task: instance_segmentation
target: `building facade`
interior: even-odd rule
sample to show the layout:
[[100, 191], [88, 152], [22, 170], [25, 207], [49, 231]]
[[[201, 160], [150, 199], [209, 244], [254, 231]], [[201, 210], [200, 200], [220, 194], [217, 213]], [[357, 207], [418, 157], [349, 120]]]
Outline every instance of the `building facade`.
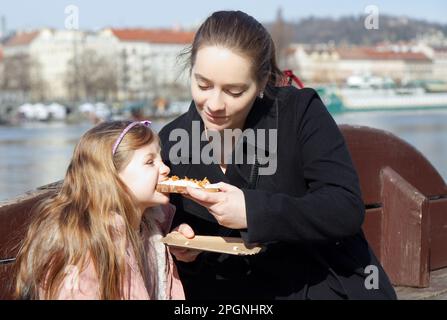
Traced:
[[333, 47], [323, 46], [317, 47], [297, 44], [290, 47], [287, 56], [288, 65], [305, 81], [309, 83], [327, 83], [344, 84], [347, 78], [353, 75], [370, 74], [394, 80], [397, 83], [403, 83], [414, 80], [431, 80], [435, 78], [447, 81], [447, 72], [443, 71], [445, 67], [441, 54], [435, 55], [431, 55], [421, 48], [412, 47], [408, 49], [402, 48], [393, 48], [385, 46], [365, 47]]
[[6, 86], [8, 90], [25, 92], [28, 100], [42, 101], [51, 100], [65, 101], [70, 100], [112, 99], [117, 100], [140, 100], [151, 99], [157, 96], [168, 96], [187, 89], [188, 78], [177, 60], [179, 55], [193, 40], [194, 32], [173, 30], [131, 29], [106, 29], [96, 32], [68, 30], [41, 29], [33, 32], [19, 32], [5, 43], [3, 51], [3, 77], [7, 79]]

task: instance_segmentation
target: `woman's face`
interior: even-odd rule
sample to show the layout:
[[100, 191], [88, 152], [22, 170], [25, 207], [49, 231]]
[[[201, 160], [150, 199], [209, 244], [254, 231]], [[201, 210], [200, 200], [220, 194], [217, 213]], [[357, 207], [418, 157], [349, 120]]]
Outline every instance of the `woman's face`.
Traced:
[[191, 88], [192, 96], [198, 112], [207, 128], [210, 129], [220, 131], [227, 129], [243, 128], [247, 116], [253, 104], [256, 97], [261, 91], [256, 82], [252, 76], [252, 64], [249, 59], [227, 48], [216, 46], [206, 46], [198, 50], [195, 63], [192, 69], [191, 78]]
[[131, 161], [128, 164], [119, 174], [119, 175], [122, 180], [131, 191], [139, 203], [137, 204], [143, 209], [161, 204], [167, 204], [169, 201], [169, 196], [160, 192], [156, 191], [156, 187], [157, 183], [167, 179], [170, 171], [169, 167], [164, 164], [161, 159], [159, 147], [156, 143], [151, 143], [134, 151]]

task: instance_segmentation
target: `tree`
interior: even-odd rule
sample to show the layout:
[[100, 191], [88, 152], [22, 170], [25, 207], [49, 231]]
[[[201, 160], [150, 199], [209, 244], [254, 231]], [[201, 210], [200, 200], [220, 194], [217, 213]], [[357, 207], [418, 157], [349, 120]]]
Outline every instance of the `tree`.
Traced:
[[279, 67], [283, 69], [286, 67], [286, 51], [292, 42], [293, 34], [293, 28], [288, 24], [284, 21], [281, 7], [277, 11], [276, 20], [272, 26], [271, 35], [276, 47], [276, 56], [278, 63]]
[[5, 90], [20, 91], [28, 93], [31, 89], [30, 72], [30, 60], [29, 55], [23, 54], [18, 54], [16, 55], [6, 56], [4, 59], [4, 73], [3, 86]]
[[118, 87], [117, 70], [112, 60], [100, 55], [93, 50], [87, 49], [81, 55], [70, 60], [69, 65], [70, 65], [65, 76], [65, 81], [70, 98], [75, 101], [82, 99], [94, 101], [111, 101], [115, 99]]
[[33, 59], [27, 54], [21, 53], [13, 55], [7, 56], [3, 60], [4, 65], [3, 72], [4, 74], [1, 88], [4, 90], [21, 93], [33, 101], [44, 101], [47, 95], [47, 90], [48, 86], [42, 75], [40, 62], [35, 59]]

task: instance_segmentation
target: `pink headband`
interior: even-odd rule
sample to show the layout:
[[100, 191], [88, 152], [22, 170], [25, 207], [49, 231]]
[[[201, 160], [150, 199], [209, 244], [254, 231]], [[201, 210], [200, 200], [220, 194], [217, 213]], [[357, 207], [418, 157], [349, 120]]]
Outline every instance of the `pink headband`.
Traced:
[[139, 124], [141, 124], [147, 127], [152, 123], [152, 122], [148, 120], [145, 120], [141, 121], [136, 121], [131, 123], [125, 128], [117, 139], [113, 147], [112, 154], [113, 155], [115, 154], [118, 147], [125, 135], [135, 126]]

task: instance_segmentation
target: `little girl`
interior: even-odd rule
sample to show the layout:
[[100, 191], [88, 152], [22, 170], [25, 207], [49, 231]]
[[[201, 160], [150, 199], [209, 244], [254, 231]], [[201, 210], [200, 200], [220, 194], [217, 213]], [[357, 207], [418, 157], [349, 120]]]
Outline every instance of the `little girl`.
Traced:
[[170, 228], [175, 209], [169, 202], [169, 196], [156, 191], [157, 183], [166, 179], [170, 170], [161, 160], [158, 136], [149, 128], [150, 121], [127, 122], [123, 121], [101, 123], [84, 134], [77, 145], [60, 191], [52, 197], [40, 204], [19, 252], [16, 263], [16, 297], [24, 299], [184, 299], [183, 289], [170, 253], [159, 240]]

